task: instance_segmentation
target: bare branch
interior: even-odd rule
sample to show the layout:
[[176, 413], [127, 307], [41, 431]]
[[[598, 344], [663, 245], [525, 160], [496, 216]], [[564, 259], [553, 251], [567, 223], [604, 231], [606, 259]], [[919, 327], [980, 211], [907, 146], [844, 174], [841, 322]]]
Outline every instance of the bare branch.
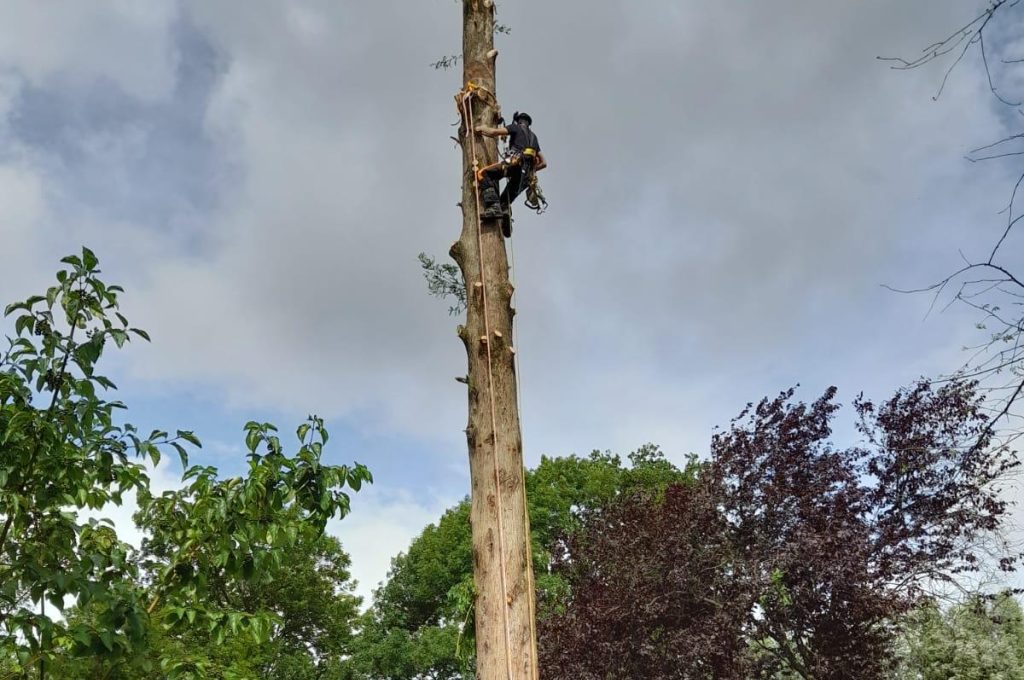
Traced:
[[1024, 155], [1024, 152], [1010, 152], [1006, 153], [993, 155], [974, 158], [969, 156], [965, 156], [965, 159], [973, 163], [987, 160], [991, 160], [1008, 157]]
[[898, 70], [908, 70], [915, 69], [954, 53], [956, 56], [946, 70], [939, 88], [933, 98], [937, 100], [942, 94], [952, 72], [962, 60], [972, 45], [979, 44], [990, 90], [997, 99], [1006, 105], [1015, 106], [1019, 105], [1006, 100], [997, 90], [993, 82], [984, 43], [984, 30], [995, 15], [1001, 10], [1008, 9], [1018, 4], [1021, 0], [994, 0], [988, 8], [943, 40], [930, 45], [923, 50], [921, 55], [913, 59], [907, 59], [899, 57], [876, 57], [880, 60], [892, 63], [891, 68]]
[[1019, 106], [1021, 102], [1014, 103], [1007, 100], [998, 92], [993, 82], [990, 68], [989, 68], [984, 41], [984, 35], [979, 29], [978, 38], [985, 71], [988, 82], [989, 88], [993, 95], [1003, 103], [1009, 106]]
[[1024, 133], [1018, 133], [1016, 134], [1010, 135], [990, 144], [979, 147], [970, 151], [969, 154], [974, 154], [981, 151], [987, 150], [1004, 143], [1018, 139], [1024, 138]]
[[1024, 173], [1022, 173], [1015, 184], [1007, 210], [1009, 214], [1007, 227], [993, 249], [989, 257], [988, 262], [992, 262], [997, 252], [1013, 227], [1022, 217], [1013, 218], [1013, 205], [1018, 191], [1024, 179]]

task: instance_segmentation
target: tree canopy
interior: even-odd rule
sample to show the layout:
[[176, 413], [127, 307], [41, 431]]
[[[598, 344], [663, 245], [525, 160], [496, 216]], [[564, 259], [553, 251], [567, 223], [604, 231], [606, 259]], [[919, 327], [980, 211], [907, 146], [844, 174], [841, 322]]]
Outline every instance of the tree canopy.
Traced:
[[[97, 370], [104, 352], [148, 334], [131, 326], [117, 308], [122, 288], [101, 281], [97, 257], [87, 248], [80, 255], [67, 256], [53, 286], [44, 293], [6, 307], [6, 316], [14, 316], [14, 334], [0, 358], [0, 555], [0, 660], [7, 675], [46, 674], [47, 669], [74, 659], [102, 659], [108, 670], [145, 660], [155, 619], [171, 634], [201, 631], [218, 645], [243, 634], [258, 642], [273, 638], [294, 647], [310, 630], [289, 628], [284, 603], [261, 596], [273, 576], [282, 574], [283, 557], [304, 540], [312, 546], [330, 517], [343, 516], [350, 510], [350, 493], [372, 478], [364, 465], [325, 465], [321, 456], [329, 434], [316, 416], [297, 428], [298, 450], [288, 453], [272, 424], [251, 422], [246, 425], [247, 474], [223, 479], [215, 467], [188, 465], [188, 446], [201, 446], [192, 431], [154, 431], [145, 437], [118, 415], [126, 405], [103, 397], [117, 387]], [[122, 541], [110, 521], [83, 518], [79, 512], [121, 504], [127, 494], [136, 494], [140, 509], [135, 519], [146, 535], [141, 551]], [[182, 488], [156, 495], [151, 492], [146, 463], [157, 466], [168, 449], [177, 452], [185, 469]], [[187, 655], [162, 655], [159, 670], [167, 677], [193, 677], [203, 669]], [[345, 565], [338, 549], [332, 558], [339, 569]]]
[[[405, 552], [393, 559], [387, 582], [377, 590], [373, 608], [364, 617], [354, 657], [356, 668], [367, 678], [388, 678], [408, 680], [422, 676], [443, 679], [473, 677], [473, 607], [472, 554], [468, 500], [448, 510], [437, 523], [426, 527]], [[551, 549], [556, 536], [575, 530], [582, 514], [589, 508], [601, 508], [618, 496], [629, 495], [640, 489], [658, 493], [673, 483], [690, 483], [696, 470], [694, 462], [682, 470], [673, 465], [657, 447], [648, 445], [629, 455], [629, 466], [617, 455], [595, 452], [586, 457], [543, 458], [537, 468], [528, 472], [526, 480], [540, 615], [559, 606], [567, 591], [563, 576], [553, 571]]]
[[971, 382], [949, 382], [937, 387], [923, 381], [878, 404], [859, 398], [855, 403], [862, 442], [842, 449], [831, 442], [831, 425], [837, 411], [834, 388], [809, 405], [794, 400], [792, 389], [748, 408], [712, 441], [710, 460], [690, 486], [670, 486], [663, 498], [647, 495], [626, 496], [583, 514], [581, 528], [558, 541], [553, 572], [563, 577], [569, 595], [562, 607], [541, 619], [541, 662], [552, 679], [626, 677], [673, 678], [884, 678], [892, 670], [894, 644], [901, 618], [924, 600], [932, 586], [984, 568], [1012, 569], [1016, 558], [1008, 553], [995, 565], [983, 563], [980, 543], [1005, 521], [1007, 507], [996, 481], [1017, 465], [1016, 456], [1004, 447], [990, 445], [982, 399]]
[[[1020, 605], [1008, 594], [974, 597], [944, 610], [931, 597], [939, 584], [957, 584], [985, 569], [1014, 570], [1019, 557], [990, 541], [1004, 525], [1009, 508], [998, 484], [1020, 464], [1015, 453], [995, 438], [983, 395], [972, 380], [921, 381], [878, 403], [860, 396], [852, 402], [858, 442], [839, 447], [831, 431], [839, 410], [834, 387], [809, 404], [796, 400], [794, 389], [750, 405], [712, 440], [708, 459], [675, 466], [655, 445], [644, 446], [624, 459], [609, 453], [549, 458], [526, 476], [539, 607], [540, 659], [546, 679], [603, 680], [608, 677], [683, 678], [846, 678], [1017, 677], [1022, 647]], [[141, 432], [120, 418], [124, 404], [103, 398], [117, 387], [97, 371], [103, 352], [145, 335], [117, 311], [120, 288], [101, 282], [96, 256], [84, 249], [44, 294], [7, 307], [15, 329], [0, 360], [0, 545], [5, 559], [0, 572], [0, 677], [285, 679], [290, 680], [463, 680], [474, 677], [472, 545], [468, 500], [451, 508], [395, 559], [370, 608], [361, 613], [341, 543], [323, 533], [328, 518], [349, 513], [352, 493], [372, 478], [364, 465], [324, 465], [322, 455], [329, 438], [322, 419], [311, 417], [297, 428], [293, 453], [268, 423], [245, 424], [246, 466], [242, 475], [224, 477], [213, 467], [188, 464], [199, 440], [190, 430]], [[140, 507], [133, 520], [145, 535], [141, 547], [126, 544], [109, 521], [81, 518], [81, 512], [121, 503], [133, 493]], [[185, 466], [181, 488], [155, 494], [147, 474], [171, 451]]]
[[1007, 591], [992, 597], [973, 596], [944, 610], [934, 601], [927, 602], [907, 620], [900, 650], [900, 665], [895, 680], [945, 680], [950, 677], [965, 680], [985, 680], [997, 678], [1004, 680], [1024, 680], [1024, 613], [1019, 602]]

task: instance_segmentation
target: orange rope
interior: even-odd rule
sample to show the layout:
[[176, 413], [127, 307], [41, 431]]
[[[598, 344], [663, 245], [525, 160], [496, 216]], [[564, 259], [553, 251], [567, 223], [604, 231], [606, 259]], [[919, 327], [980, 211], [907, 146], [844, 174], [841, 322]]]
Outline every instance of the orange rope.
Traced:
[[513, 669], [511, 655], [511, 636], [508, 618], [508, 596], [505, 539], [501, 494], [500, 473], [497, 452], [497, 440], [496, 409], [494, 396], [491, 339], [488, 315], [488, 302], [482, 243], [482, 222], [480, 214], [480, 202], [479, 181], [477, 177], [478, 161], [475, 148], [475, 127], [472, 115], [472, 92], [468, 91], [462, 96], [462, 106], [473, 159], [474, 192], [477, 223], [478, 253], [479, 257], [488, 371], [488, 386], [492, 432], [492, 457], [496, 490], [496, 508], [498, 517], [499, 563], [501, 574], [501, 586], [505, 600], [500, 603], [505, 636], [505, 652], [508, 680], [513, 680]]

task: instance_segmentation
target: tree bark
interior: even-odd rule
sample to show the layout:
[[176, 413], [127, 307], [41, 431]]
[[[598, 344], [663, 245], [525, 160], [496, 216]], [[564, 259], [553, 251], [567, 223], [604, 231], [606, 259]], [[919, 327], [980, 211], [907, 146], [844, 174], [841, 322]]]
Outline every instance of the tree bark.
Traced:
[[[525, 492], [512, 329], [513, 315], [507, 256], [499, 224], [493, 220], [484, 222], [478, 235], [478, 212], [481, 208], [474, 179], [474, 160], [482, 167], [497, 160], [497, 142], [478, 134], [471, 139], [464, 120], [460, 135], [463, 158], [462, 199], [463, 226], [460, 238], [452, 247], [451, 254], [460, 267], [467, 288], [467, 321], [458, 331], [467, 351], [469, 419], [466, 431], [471, 475], [471, 512], [476, 600], [477, 679], [482, 680], [536, 680], [535, 605]], [[494, 126], [500, 114], [496, 105], [493, 43], [494, 9], [492, 0], [463, 0], [464, 17], [463, 50], [464, 84], [472, 84], [484, 90], [472, 99], [473, 127]]]

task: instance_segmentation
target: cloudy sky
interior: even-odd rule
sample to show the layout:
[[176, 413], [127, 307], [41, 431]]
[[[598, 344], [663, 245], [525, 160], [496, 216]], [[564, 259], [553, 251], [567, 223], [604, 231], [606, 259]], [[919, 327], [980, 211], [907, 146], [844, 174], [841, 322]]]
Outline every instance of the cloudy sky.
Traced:
[[[330, 421], [332, 463], [359, 460], [375, 472], [376, 485], [355, 497], [353, 514], [333, 527], [353, 557], [364, 594], [385, 575], [388, 562], [427, 523], [468, 491], [464, 388], [453, 380], [466, 364], [446, 303], [428, 297], [415, 255], [443, 255], [459, 233], [459, 157], [451, 141], [460, 71], [434, 71], [428, 64], [459, 49], [461, 10], [454, 0], [68, 1], [3, 0], [0, 50], [0, 301], [20, 299], [44, 287], [61, 257], [87, 244], [100, 256], [107, 279], [126, 286], [125, 313], [154, 338], [114, 358], [110, 367], [138, 425], [195, 429], [206, 444], [199, 459], [233, 473], [242, 465], [241, 424], [250, 419], [270, 420], [289, 430], [313, 411]], [[959, 263], [958, 250], [979, 255], [998, 234], [1014, 166], [964, 162], [965, 151], [1003, 136], [1014, 123], [986, 92], [978, 58], [968, 57], [935, 102], [941, 68], [894, 72], [875, 56], [912, 53], [959, 27], [974, 5], [961, 0], [713, 2], [504, 0], [498, 17], [512, 32], [499, 38], [498, 88], [505, 110], [529, 110], [550, 166], [542, 180], [552, 208], [543, 216], [522, 213], [514, 237], [526, 460], [603, 448], [625, 453], [646, 442], [660, 443], [673, 459], [706, 451], [713, 426], [724, 424], [747, 402], [797, 383], [807, 399], [834, 383], [847, 401], [861, 390], [880, 397], [917, 377], [955, 369], [976, 332], [959, 311], [927, 315], [928, 299], [891, 293], [880, 285], [915, 286], [930, 283]], [[169, 466], [157, 474], [170, 485], [179, 471]]]

